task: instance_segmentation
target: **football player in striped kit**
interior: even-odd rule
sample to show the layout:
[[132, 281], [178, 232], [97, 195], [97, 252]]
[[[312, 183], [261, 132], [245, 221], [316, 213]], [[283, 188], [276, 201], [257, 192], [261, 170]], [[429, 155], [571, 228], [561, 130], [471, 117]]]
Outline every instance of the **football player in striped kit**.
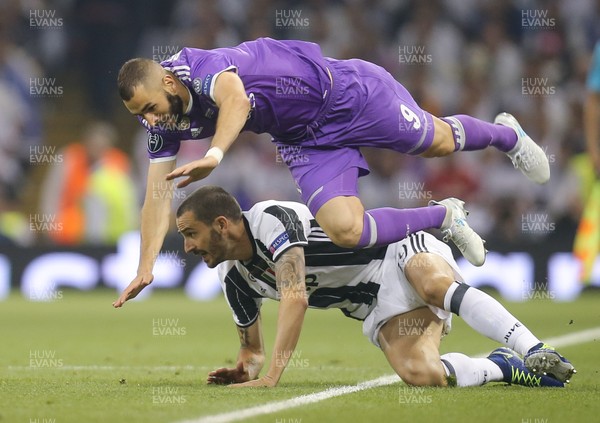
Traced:
[[[363, 333], [382, 350], [394, 370], [408, 384], [422, 386], [476, 386], [495, 381], [534, 387], [543, 386], [563, 387], [574, 372], [574, 367], [551, 347], [543, 343], [493, 298], [463, 281], [449, 247], [425, 232], [418, 232], [399, 242], [384, 246], [358, 250], [340, 247], [332, 243], [303, 203], [264, 200], [243, 213], [234, 197], [220, 187], [206, 186], [197, 190], [182, 202], [177, 211], [177, 228], [183, 236], [185, 252], [201, 255], [209, 267], [217, 266], [225, 296], [233, 314], [241, 343], [236, 368], [222, 368], [209, 373], [208, 383], [248, 386], [276, 386], [296, 347], [307, 307], [338, 308], [347, 316], [363, 321]], [[459, 315], [476, 331], [503, 344], [486, 358], [472, 358], [460, 353], [439, 354], [440, 338], [449, 331], [452, 313]], [[266, 358], [261, 333], [260, 308], [263, 297], [280, 301], [275, 342], [268, 371], [258, 377]]]

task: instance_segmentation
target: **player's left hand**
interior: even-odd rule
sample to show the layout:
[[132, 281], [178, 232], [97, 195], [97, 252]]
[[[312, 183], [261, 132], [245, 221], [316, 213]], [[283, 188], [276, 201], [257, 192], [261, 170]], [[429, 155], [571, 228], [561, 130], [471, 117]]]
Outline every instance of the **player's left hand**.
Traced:
[[220, 368], [213, 371], [208, 374], [207, 384], [224, 384], [241, 383], [245, 382], [249, 380], [248, 372], [244, 369], [244, 365], [243, 361], [239, 361], [236, 368]]
[[122, 307], [125, 302], [136, 297], [145, 287], [152, 283], [154, 276], [150, 273], [143, 273], [137, 275], [131, 283], [126, 287], [117, 300], [112, 303], [113, 307], [116, 308]]
[[258, 387], [275, 387], [277, 383], [272, 377], [266, 375], [262, 377], [248, 382], [232, 384], [227, 387], [231, 388], [235, 388]]
[[218, 165], [217, 159], [211, 156], [208, 156], [179, 167], [166, 175], [166, 180], [170, 180], [188, 175], [188, 178], [178, 183], [176, 188], [182, 188], [193, 182], [206, 178]]

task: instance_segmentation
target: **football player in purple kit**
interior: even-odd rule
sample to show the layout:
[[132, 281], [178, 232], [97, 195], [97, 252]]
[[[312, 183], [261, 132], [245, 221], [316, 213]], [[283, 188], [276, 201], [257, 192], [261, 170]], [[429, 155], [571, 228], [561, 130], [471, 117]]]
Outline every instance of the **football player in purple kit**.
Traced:
[[[359, 147], [377, 147], [425, 157], [440, 157], [459, 151], [478, 150], [493, 146], [507, 154], [515, 165], [530, 179], [539, 183], [546, 183], [550, 177], [549, 163], [543, 150], [526, 135], [515, 118], [506, 113], [498, 114], [493, 125], [466, 115], [438, 118], [420, 108], [405, 88], [384, 69], [374, 64], [357, 59], [339, 60], [323, 57], [319, 45], [302, 41], [283, 41], [261, 38], [235, 47], [209, 50], [186, 48], [160, 64], [147, 59], [131, 59], [122, 66], [118, 78], [119, 93], [126, 107], [148, 129], [148, 148], [150, 159], [145, 202], [142, 209], [140, 262], [137, 275], [113, 306], [119, 307], [153, 281], [152, 269], [168, 229], [171, 210], [169, 195], [154, 195], [155, 189], [167, 189], [163, 181], [186, 177], [177, 186], [182, 187], [208, 176], [218, 165], [241, 131], [269, 133], [282, 151], [299, 151], [285, 146], [300, 146], [303, 159], [298, 161], [295, 153], [282, 155], [294, 178], [304, 201], [332, 241], [342, 247], [364, 248], [396, 242], [421, 229], [441, 228], [445, 240], [452, 240], [467, 259], [476, 266], [484, 263], [486, 251], [482, 240], [466, 223], [463, 202], [454, 198], [430, 202], [429, 207], [409, 209], [382, 208], [365, 211], [358, 195], [358, 177], [370, 173]], [[181, 140], [211, 137], [211, 147], [204, 157], [175, 169], [175, 159]]]

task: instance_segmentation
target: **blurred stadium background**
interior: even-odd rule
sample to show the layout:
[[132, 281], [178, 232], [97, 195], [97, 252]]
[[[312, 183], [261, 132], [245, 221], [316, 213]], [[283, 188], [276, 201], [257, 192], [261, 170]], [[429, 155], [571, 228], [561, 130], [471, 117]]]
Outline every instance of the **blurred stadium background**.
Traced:
[[[261, 36], [304, 39], [319, 43], [325, 55], [341, 58], [359, 57], [382, 65], [407, 87], [421, 106], [437, 116], [464, 113], [489, 121], [505, 109], [517, 116], [530, 135], [545, 148], [551, 163], [552, 181], [543, 187], [530, 184], [501, 153], [494, 150], [426, 160], [383, 151], [365, 151], [373, 173], [361, 181], [361, 195], [366, 206], [415, 207], [451, 195], [467, 200], [473, 227], [487, 239], [491, 253], [484, 269], [476, 269], [461, 261], [467, 277], [474, 285], [494, 285], [506, 299], [523, 300], [540, 297], [559, 300], [575, 299], [583, 287], [578, 278], [579, 266], [570, 253], [581, 212], [594, 175], [587, 163], [582, 119], [586, 77], [594, 45], [600, 36], [600, 1], [591, 0], [514, 0], [510, 1], [446, 0], [417, 1], [405, 0], [350, 1], [203, 0], [2, 0], [0, 10], [0, 300], [8, 298], [10, 289], [38, 302], [60, 298], [60, 286], [88, 289], [105, 286], [121, 289], [131, 281], [137, 267], [137, 221], [144, 190], [147, 165], [145, 131], [123, 107], [116, 93], [116, 75], [123, 61], [142, 55], [161, 62], [185, 46], [207, 49], [232, 45]], [[206, 183], [222, 185], [236, 196], [244, 208], [264, 199], [300, 200], [292, 179], [267, 136], [244, 133]], [[184, 287], [192, 298], [206, 299], [218, 294], [214, 275], [195, 258], [182, 255], [180, 237], [173, 231], [157, 264], [155, 287]], [[182, 164], [204, 154], [209, 142], [185, 142], [178, 159]], [[175, 207], [190, 191], [177, 191], [174, 200]], [[591, 285], [600, 285], [600, 268], [598, 264]]]

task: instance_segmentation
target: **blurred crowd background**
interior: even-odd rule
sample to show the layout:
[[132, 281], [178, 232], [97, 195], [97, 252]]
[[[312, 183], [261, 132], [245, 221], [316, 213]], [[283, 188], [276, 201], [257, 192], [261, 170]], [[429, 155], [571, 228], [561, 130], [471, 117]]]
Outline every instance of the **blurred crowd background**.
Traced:
[[[532, 137], [545, 148], [551, 163], [551, 183], [537, 187], [512, 167], [510, 160], [496, 149], [456, 154], [450, 158], [426, 159], [380, 150], [364, 151], [373, 172], [361, 181], [361, 195], [367, 207], [416, 207], [450, 195], [467, 200], [473, 226], [494, 246], [536, 242], [560, 243], [559, 249], [570, 250], [591, 173], [585, 162], [582, 120], [586, 76], [595, 42], [600, 38], [600, 0], [426, 0], [353, 0], [323, 1], [231, 0], [1, 0], [0, 13], [0, 243], [24, 245], [51, 243], [60, 245], [113, 244], [121, 233], [137, 228], [148, 162], [145, 131], [121, 104], [116, 91], [116, 76], [123, 61], [140, 55], [162, 61], [185, 46], [207, 49], [233, 45], [262, 36], [309, 40], [320, 44], [325, 55], [337, 58], [362, 58], [383, 66], [405, 85], [422, 107], [437, 116], [468, 114], [491, 122], [500, 110], [513, 113]], [[243, 134], [220, 166], [205, 182], [222, 185], [236, 195], [244, 209], [263, 199], [299, 200], [292, 178], [267, 135]], [[178, 159], [182, 164], [204, 154], [209, 142], [185, 142]], [[174, 206], [187, 195], [184, 190], [175, 194]], [[546, 225], [523, 225], [544, 220]]]

